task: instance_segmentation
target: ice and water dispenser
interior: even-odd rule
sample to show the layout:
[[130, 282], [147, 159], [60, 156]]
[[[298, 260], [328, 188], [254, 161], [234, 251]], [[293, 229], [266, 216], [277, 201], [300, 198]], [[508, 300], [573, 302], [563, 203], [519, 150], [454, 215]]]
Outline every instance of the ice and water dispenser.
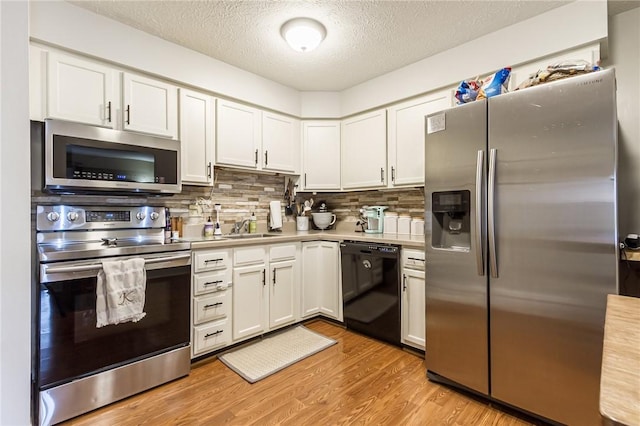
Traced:
[[431, 244], [434, 248], [458, 250], [469, 250], [471, 245], [470, 222], [470, 191], [466, 190], [459, 191], [432, 192], [432, 231], [431, 235], [432, 239]]

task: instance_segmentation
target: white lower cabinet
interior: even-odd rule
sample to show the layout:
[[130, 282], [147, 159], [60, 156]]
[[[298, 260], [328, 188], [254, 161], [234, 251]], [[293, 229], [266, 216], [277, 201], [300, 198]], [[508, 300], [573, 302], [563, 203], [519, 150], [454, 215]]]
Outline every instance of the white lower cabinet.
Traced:
[[300, 243], [291, 243], [269, 246], [256, 246], [234, 249], [234, 265], [233, 280], [234, 284], [233, 303], [233, 341], [239, 341], [293, 323], [298, 320], [298, 297], [299, 275], [297, 261]]
[[231, 343], [232, 303], [232, 283], [231, 250], [203, 250], [194, 252], [192, 264], [193, 271], [192, 278], [192, 292], [193, 296], [192, 313], [192, 358], [203, 355], [226, 346]]
[[323, 241], [302, 242], [302, 271], [301, 304], [300, 314], [303, 319], [320, 313], [325, 316], [342, 321], [342, 295], [340, 273], [339, 243]]
[[264, 333], [268, 327], [266, 312], [269, 294], [266, 287], [267, 279], [267, 254], [264, 246], [254, 246], [234, 249], [234, 261], [233, 280], [234, 284], [233, 307], [233, 340], [237, 341]]
[[270, 247], [270, 254], [269, 317], [269, 329], [275, 329], [293, 323], [299, 318], [298, 313], [298, 293], [300, 278], [298, 263], [300, 248], [300, 244], [285, 244]]
[[402, 251], [402, 288], [401, 311], [401, 339], [402, 343], [425, 351], [426, 332], [425, 321], [425, 289], [426, 285], [425, 278], [425, 256], [423, 251], [406, 249]]

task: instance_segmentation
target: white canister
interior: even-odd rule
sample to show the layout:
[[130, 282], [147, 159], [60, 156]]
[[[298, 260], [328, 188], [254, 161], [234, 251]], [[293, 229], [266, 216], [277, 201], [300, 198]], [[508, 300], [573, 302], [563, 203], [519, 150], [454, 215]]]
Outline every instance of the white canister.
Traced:
[[398, 225], [398, 217], [397, 213], [391, 212], [385, 213], [383, 231], [386, 234], [396, 234]]
[[307, 216], [297, 216], [296, 219], [296, 227], [297, 231], [308, 231], [309, 229], [309, 217]]
[[398, 234], [402, 234], [409, 235], [411, 230], [411, 217], [407, 215], [400, 215], [398, 218], [397, 232]]
[[414, 217], [411, 221], [411, 235], [417, 236], [421, 236], [424, 235], [424, 221], [422, 218], [418, 217]]

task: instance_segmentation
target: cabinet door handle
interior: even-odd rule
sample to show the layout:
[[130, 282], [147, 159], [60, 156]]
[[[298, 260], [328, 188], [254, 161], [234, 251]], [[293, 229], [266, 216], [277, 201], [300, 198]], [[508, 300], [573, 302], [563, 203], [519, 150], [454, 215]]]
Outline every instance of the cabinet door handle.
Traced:
[[406, 274], [403, 274], [403, 292], [406, 292], [406, 284], [407, 278]]
[[391, 178], [392, 182], [395, 182], [395, 169], [392, 165], [391, 170]]
[[262, 281], [264, 287], [266, 284], [266, 269], [263, 269], [262, 274]]
[[218, 330], [212, 333], [206, 334], [205, 335], [204, 337], [205, 339], [222, 333], [223, 333], [223, 330]]
[[304, 184], [306, 190], [307, 182], [307, 175], [305, 171], [304, 176]]
[[265, 150], [265, 166], [269, 165], [268, 164], [268, 150]]
[[107, 120], [110, 124], [112, 120], [111, 113], [111, 101], [108, 101], [107, 108]]
[[207, 175], [209, 179], [212, 177], [212, 163], [210, 162], [208, 162], [207, 169]]
[[381, 183], [384, 183], [384, 168], [381, 167]]
[[276, 281], [276, 268], [274, 268], [273, 271], [273, 283], [275, 287]]
[[129, 125], [130, 123], [130, 105], [127, 105], [126, 110], [126, 124]]
[[219, 306], [223, 304], [222, 302], [215, 302], [217, 303], [209, 304], [205, 305], [204, 307], [205, 309], [213, 307]]
[[258, 149], [256, 149], [255, 152], [255, 165], [259, 164], [258, 163]]

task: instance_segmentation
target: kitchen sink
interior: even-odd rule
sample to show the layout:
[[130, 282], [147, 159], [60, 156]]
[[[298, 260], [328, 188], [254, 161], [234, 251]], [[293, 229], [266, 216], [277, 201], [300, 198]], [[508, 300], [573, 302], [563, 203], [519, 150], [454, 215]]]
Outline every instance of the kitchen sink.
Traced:
[[279, 236], [275, 234], [261, 233], [243, 233], [241, 234], [230, 234], [224, 235], [223, 234], [222, 239], [252, 239], [268, 237], [272, 237]]

